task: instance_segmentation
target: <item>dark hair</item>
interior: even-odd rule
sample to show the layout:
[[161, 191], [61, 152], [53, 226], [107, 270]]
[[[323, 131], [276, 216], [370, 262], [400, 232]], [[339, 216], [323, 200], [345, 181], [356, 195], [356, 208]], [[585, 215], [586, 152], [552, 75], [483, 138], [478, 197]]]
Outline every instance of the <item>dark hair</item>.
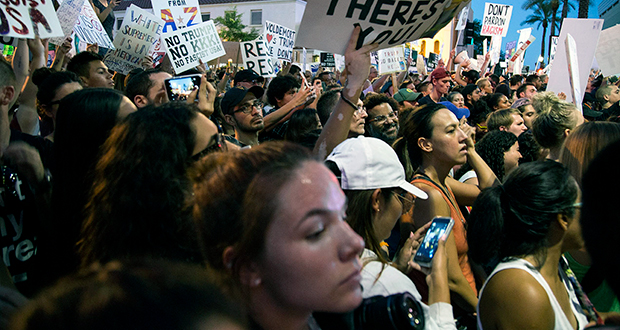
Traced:
[[432, 120], [437, 111], [447, 108], [440, 104], [427, 104], [408, 116], [401, 124], [400, 132], [402, 132], [402, 137], [395, 141], [393, 146], [405, 170], [408, 181], [422, 164], [423, 156], [423, 151], [419, 148], [417, 142], [420, 137], [431, 138], [434, 127]]
[[513, 92], [507, 84], [499, 84], [495, 89], [495, 93], [500, 93], [498, 94], [504, 95], [509, 99], [513, 98], [512, 97], [512, 94]]
[[320, 123], [320, 122], [317, 118], [317, 113], [316, 109], [310, 108], [306, 108], [295, 111], [290, 118], [287, 126], [285, 136], [285, 140], [293, 142], [299, 142], [303, 135], [318, 128]]
[[513, 86], [517, 85], [518, 83], [522, 82], [523, 78], [523, 76], [516, 74], [517, 75], [513, 75], [510, 79], [510, 85]]
[[431, 86], [431, 82], [427, 81], [424, 81], [416, 86], [416, 90], [419, 92], [423, 92], [430, 84]]
[[[202, 253], [207, 261], [207, 267], [219, 284], [235, 293], [240, 293], [239, 271], [242, 265], [257, 259], [264, 249], [266, 231], [279, 207], [278, 193], [304, 163], [313, 159], [308, 149], [293, 143], [282, 141], [270, 141], [251, 149], [245, 149], [238, 152], [211, 154], [198, 163], [192, 176], [194, 184], [193, 213]], [[230, 265], [224, 265], [222, 257], [225, 248], [234, 246], [235, 254]]]
[[335, 90], [331, 90], [324, 93], [320, 96], [317, 102], [317, 112], [322, 125], [324, 126], [329, 118], [333, 110], [340, 98], [340, 91]]
[[499, 109], [495, 109], [496, 106], [498, 106], [499, 102], [505, 95], [501, 93], [496, 93], [489, 95], [486, 99], [486, 101], [490, 109], [496, 110], [500, 110]]
[[102, 149], [102, 156], [96, 167], [92, 192], [86, 208], [86, 215], [79, 244], [79, 252], [83, 267], [98, 261], [103, 263], [116, 259], [147, 256], [188, 261], [200, 260], [189, 210], [184, 209], [184, 202], [191, 187], [186, 176], [187, 166], [194, 149], [196, 133], [191, 124], [198, 114], [197, 109], [182, 102], [168, 102], [159, 107], [150, 106], [132, 114], [114, 128]]
[[527, 130], [527, 131], [519, 135], [518, 139], [519, 145], [519, 150], [522, 156], [523, 157], [519, 160], [519, 164], [523, 164], [529, 162], [541, 160], [543, 151], [543, 147], [538, 144], [534, 138], [533, 134], [531, 130]]
[[289, 75], [275, 77], [270, 83], [266, 92], [269, 103], [273, 106], [277, 106], [277, 100], [282, 100], [285, 94], [292, 89], [301, 87], [301, 85], [293, 76]]
[[244, 325], [243, 315], [238, 306], [232, 304], [222, 292], [210, 282], [204, 270], [198, 267], [166, 261], [138, 260], [122, 264], [115, 261], [104, 266], [86, 270], [79, 274], [66, 278], [44, 291], [36, 298], [32, 300], [14, 317], [10, 328], [14, 330], [54, 330], [91, 329], [95, 330], [112, 329], [170, 329], [191, 330], [200, 328], [199, 325], [212, 319], [223, 319], [229, 322]]
[[130, 77], [126, 84], [125, 91], [126, 96], [133, 102], [136, 95], [140, 95], [147, 96], [149, 89], [153, 86], [153, 82], [150, 78], [151, 75], [158, 73], [163, 72], [162, 70], [158, 69], [149, 69], [138, 73]]
[[[504, 177], [504, 153], [508, 151], [517, 141], [517, 136], [509, 131], [489, 131], [481, 140], [476, 143], [475, 147], [476, 151], [496, 175], [497, 179], [501, 182]], [[469, 163], [465, 163], [455, 174], [455, 178], [457, 179], [463, 176], [464, 174], [473, 169]]]
[[469, 82], [476, 82], [480, 77], [479, 71], [475, 70], [467, 70], [469, 71], [463, 71], [461, 75], [469, 80]]
[[[55, 158], [54, 187], [52, 194], [52, 210], [55, 221], [54, 232], [48, 234], [60, 243], [48, 247], [52, 249], [56, 247], [59, 251], [53, 257], [54, 266], [50, 271], [72, 272], [77, 265], [77, 258], [75, 254], [75, 246], [84, 217], [84, 210], [94, 178], [93, 172], [100, 154], [100, 149], [117, 121], [117, 115], [123, 96], [121, 92], [111, 89], [91, 88], [77, 91], [69, 95], [62, 100], [58, 109], [54, 148]], [[40, 248], [39, 252], [47, 253], [51, 251]]]
[[474, 203], [468, 222], [467, 238], [470, 259], [479, 264], [493, 268], [497, 263], [512, 257], [531, 255], [543, 260], [550, 226], [557, 218], [558, 214], [574, 215], [574, 204], [578, 195], [578, 186], [565, 167], [554, 161], [541, 161], [528, 163], [518, 167], [507, 176], [504, 184], [483, 190]]
[[57, 92], [63, 85], [76, 82], [81, 83], [78, 76], [74, 73], [69, 71], [63, 71], [57, 72], [47, 68], [39, 68], [34, 71], [32, 75], [32, 81], [38, 88], [36, 97], [39, 106], [44, 105], [48, 105], [55, 97]]
[[374, 93], [367, 96], [364, 100], [364, 106], [367, 112], [376, 107], [384, 103], [388, 103], [394, 112], [398, 112], [399, 108], [399, 104], [395, 99], [384, 94], [378, 94]]
[[617, 196], [603, 187], [615, 188], [620, 184], [619, 177], [615, 175], [620, 159], [620, 141], [616, 141], [601, 151], [590, 164], [582, 179], [582, 207], [580, 220], [582, 235], [584, 239], [586, 248], [592, 259], [592, 266], [600, 269], [616, 295], [620, 297], [620, 282], [617, 277], [620, 272], [620, 263], [614, 261], [620, 248], [620, 223], [618, 219], [618, 203]]
[[468, 99], [467, 97], [471, 95], [477, 88], [478, 90], [478, 86], [474, 84], [469, 84], [462, 88], [461, 93], [463, 95], [465, 104], [470, 110], [471, 112], [472, 110], [472, 104]]
[[103, 57], [96, 53], [89, 51], [83, 51], [73, 56], [67, 65], [67, 71], [73, 72], [80, 77], [90, 77], [90, 63], [94, 61], [103, 61]]
[[536, 74], [531, 74], [526, 77], [526, 83], [532, 83], [538, 80], [540, 80], [540, 77]]
[[534, 84], [530, 82], [525, 82], [527, 83], [524, 83], [520, 86], [518, 88], [516, 92], [517, 96], [517, 98], [521, 98], [526, 96], [521, 96], [520, 94], [525, 92], [526, 88], [529, 86], [535, 86]]

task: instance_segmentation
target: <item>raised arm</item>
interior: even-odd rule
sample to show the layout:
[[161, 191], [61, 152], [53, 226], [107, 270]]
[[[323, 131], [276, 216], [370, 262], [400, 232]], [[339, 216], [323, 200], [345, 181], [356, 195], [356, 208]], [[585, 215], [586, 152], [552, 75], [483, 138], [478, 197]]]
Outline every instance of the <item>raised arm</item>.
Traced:
[[462, 62], [458, 64], [458, 67], [455, 76], [455, 80], [458, 84], [462, 86], [466, 86], [467, 84], [468, 83], [463, 80], [461, 75], [462, 73], [464, 62]]
[[52, 63], [51, 69], [57, 71], [62, 71], [63, 66], [64, 66], [67, 53], [71, 50], [72, 46], [72, 38], [68, 37], [63, 43], [62, 45], [57, 45], [56, 48], [56, 53], [53, 64]]
[[105, 21], [114, 8], [118, 5], [119, 1], [120, 0], [110, 0], [106, 8], [102, 11], [101, 11], [94, 5], [93, 1], [100, 1], [98, 0], [89, 0], [94, 10], [98, 17], [101, 22]]
[[19, 109], [16, 114], [18, 121], [23, 132], [33, 135], [38, 132], [38, 122], [39, 118], [36, 107], [36, 95], [38, 91], [38, 87], [32, 82], [32, 73], [39, 68], [45, 67], [47, 56], [47, 41], [42, 41], [38, 36], [34, 39], [29, 39], [27, 43], [30, 50], [33, 56], [32, 60], [30, 64], [29, 73], [25, 87], [19, 97]]
[[350, 123], [354, 112], [358, 110], [356, 105], [359, 100], [363, 84], [368, 76], [370, 69], [370, 52], [376, 49], [378, 45], [365, 45], [358, 49], [355, 49], [361, 28], [357, 25], [353, 31], [345, 52], [345, 71], [347, 75], [347, 83], [341, 92], [341, 98], [337, 103], [333, 111], [325, 125], [320, 135], [314, 148], [314, 153], [320, 157], [320, 159], [325, 159], [333, 149], [335, 147], [347, 138], [349, 131]]

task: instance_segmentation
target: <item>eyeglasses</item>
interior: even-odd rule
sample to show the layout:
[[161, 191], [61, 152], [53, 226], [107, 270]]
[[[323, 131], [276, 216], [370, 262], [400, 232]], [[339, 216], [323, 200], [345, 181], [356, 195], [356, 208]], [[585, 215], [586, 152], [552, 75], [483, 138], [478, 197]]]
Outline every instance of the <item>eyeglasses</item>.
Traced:
[[226, 141], [221, 133], [217, 133], [215, 136], [215, 143], [207, 147], [198, 153], [190, 157], [190, 162], [194, 162], [198, 161], [207, 155], [213, 152], [222, 151], [227, 151]]
[[260, 100], [256, 100], [252, 103], [247, 103], [242, 106], [241, 106], [236, 110], [232, 111], [235, 113], [239, 112], [243, 112], [245, 114], [251, 114], [253, 110], [253, 108], [260, 110], [263, 108], [263, 104]]
[[393, 111], [386, 116], [385, 115], [381, 115], [374, 117], [371, 119], [367, 120], [368, 123], [375, 122], [382, 123], [386, 121], [387, 121], [388, 118], [394, 120], [397, 118], [397, 114]]
[[362, 106], [361, 106], [357, 108], [358, 109], [354, 111], [354, 115], [361, 116], [363, 114], [367, 114], [366, 108]]
[[576, 202], [578, 203], [575, 203], [571, 206], [576, 208], [580, 208], [582, 207], [582, 203], [580, 202]]
[[245, 80], [241, 82], [244, 82], [251, 83], [256, 85], [257, 84], [260, 82], [256, 79], [252, 79], [254, 80]]
[[395, 192], [393, 192], [400, 200], [404, 211], [409, 211], [413, 206], [415, 202], [415, 196], [413, 200], [407, 197], [412, 195], [406, 191], [403, 191], [399, 193]]

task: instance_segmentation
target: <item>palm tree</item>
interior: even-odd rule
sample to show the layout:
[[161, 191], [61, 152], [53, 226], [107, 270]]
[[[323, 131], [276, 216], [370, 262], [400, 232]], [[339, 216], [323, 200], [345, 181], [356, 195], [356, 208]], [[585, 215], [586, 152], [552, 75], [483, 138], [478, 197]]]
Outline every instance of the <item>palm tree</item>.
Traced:
[[572, 0], [562, 0], [562, 9], [561, 20], [563, 21], [564, 18], [567, 18], [568, 12], [575, 9], [575, 6]]
[[[526, 25], [533, 25], [537, 24], [536, 28], [538, 29], [542, 24], [543, 30], [543, 34], [541, 40], [541, 55], [544, 59], [545, 47], [545, 39], [547, 28], [552, 21], [553, 13], [551, 2], [547, 0], [528, 0], [521, 6], [525, 10], [533, 10], [533, 13], [526, 17], [526, 19], [520, 23], [521, 26]], [[557, 27], [557, 17], [552, 23]]]
[[594, 3], [589, 0], [579, 0], [578, 17], [579, 18], [588, 18], [588, 11], [590, 6], [593, 6]]

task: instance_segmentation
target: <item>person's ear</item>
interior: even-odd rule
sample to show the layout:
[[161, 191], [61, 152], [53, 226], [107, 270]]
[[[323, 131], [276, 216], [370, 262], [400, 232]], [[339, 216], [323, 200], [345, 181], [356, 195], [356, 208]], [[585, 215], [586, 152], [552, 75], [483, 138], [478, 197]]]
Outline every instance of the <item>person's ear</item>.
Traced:
[[382, 196], [381, 190], [382, 189], [378, 188], [374, 190], [371, 196], [371, 205], [374, 212], [380, 212], [380, 209], [381, 205], [380, 200]]
[[559, 227], [560, 228], [564, 231], [567, 231], [569, 227], [570, 223], [569, 219], [567, 215], [562, 213], [558, 213], [560, 214], [557, 214], [557, 218], [556, 220]]
[[230, 115], [226, 114], [225, 113], [224, 118], [227, 124], [236, 128], [236, 122], [234, 118]]
[[565, 138], [569, 136], [571, 132], [571, 129], [567, 129], [569, 128], [565, 129], [563, 133], [563, 137]]
[[140, 108], [147, 106], [149, 102], [147, 98], [148, 97], [146, 97], [142, 95], [136, 95], [133, 100], [132, 100], [137, 107]]
[[504, 126], [500, 126], [499, 129], [501, 131], [507, 131], [507, 128]]
[[88, 82], [88, 78], [83, 76], [80, 76], [79, 78], [81, 82], [84, 87], [89, 87]]
[[15, 97], [15, 89], [13, 86], [7, 85], [2, 88], [0, 99], [1, 104], [10, 106], [12, 102]]
[[418, 140], [418, 147], [423, 151], [427, 152], [431, 152], [433, 151], [433, 147], [432, 143], [429, 139], [422, 137], [421, 136]]

